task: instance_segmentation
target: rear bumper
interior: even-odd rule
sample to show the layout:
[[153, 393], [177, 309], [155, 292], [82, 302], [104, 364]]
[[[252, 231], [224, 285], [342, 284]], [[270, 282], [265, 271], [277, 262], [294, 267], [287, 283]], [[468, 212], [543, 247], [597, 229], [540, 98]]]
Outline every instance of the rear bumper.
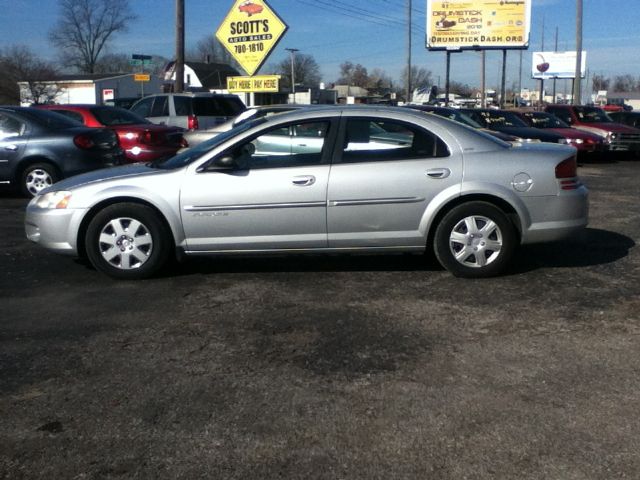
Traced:
[[581, 231], [587, 226], [589, 209], [588, 198], [588, 191], [586, 187], [582, 186], [577, 189], [569, 192], [565, 192], [553, 197], [539, 197], [528, 199], [529, 211], [537, 213], [532, 217], [531, 222], [522, 232], [522, 244], [528, 244], [560, 240], [571, 237]]

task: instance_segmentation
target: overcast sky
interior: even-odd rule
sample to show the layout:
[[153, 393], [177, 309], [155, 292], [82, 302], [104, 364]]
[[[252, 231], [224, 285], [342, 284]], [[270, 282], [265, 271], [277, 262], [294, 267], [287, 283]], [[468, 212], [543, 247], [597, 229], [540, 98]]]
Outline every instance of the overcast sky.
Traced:
[[[286, 57], [284, 48], [297, 48], [303, 53], [312, 55], [320, 66], [324, 81], [330, 83], [338, 78], [340, 64], [347, 60], [364, 65], [369, 71], [379, 67], [396, 80], [406, 63], [406, 0], [268, 0], [269, 5], [289, 25], [289, 29], [265, 64], [276, 63]], [[630, 74], [640, 78], [640, 0], [584, 0], [584, 34], [583, 47], [587, 52], [587, 67], [589, 72], [607, 75]], [[117, 35], [110, 45], [112, 52], [154, 54], [172, 58], [174, 47], [175, 0], [131, 0], [131, 5], [138, 17], [128, 33]], [[24, 44], [53, 61], [56, 55], [47, 38], [47, 34], [54, 24], [58, 15], [57, 0], [0, 0], [3, 30], [0, 45]], [[544, 21], [545, 50], [553, 50], [555, 31], [558, 26], [559, 50], [575, 50], [575, 16], [576, 2], [572, 0], [533, 0], [530, 48], [523, 52], [523, 86], [535, 86], [530, 79], [531, 53], [541, 49], [543, 17]], [[213, 35], [233, 4], [232, 0], [186, 0], [186, 40], [188, 48], [207, 35]], [[413, 0], [412, 63], [433, 71], [434, 78], [444, 84], [445, 54], [440, 52], [429, 52], [424, 48], [426, 2]], [[480, 84], [480, 54], [473, 52], [452, 55], [452, 79], [475, 86]], [[487, 81], [489, 85], [498, 85], [500, 78], [501, 52], [488, 52]], [[511, 50], [508, 55], [507, 85], [518, 81], [520, 52]]]

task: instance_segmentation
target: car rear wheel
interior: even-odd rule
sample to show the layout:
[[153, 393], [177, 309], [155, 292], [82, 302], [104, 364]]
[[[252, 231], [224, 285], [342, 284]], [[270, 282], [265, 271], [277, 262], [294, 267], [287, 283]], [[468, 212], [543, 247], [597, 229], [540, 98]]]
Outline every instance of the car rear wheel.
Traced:
[[31, 197], [37, 195], [40, 191], [56, 182], [59, 178], [57, 173], [54, 167], [47, 163], [37, 163], [28, 166], [24, 171], [22, 175], [21, 189], [24, 195]]
[[154, 274], [167, 262], [171, 244], [169, 232], [155, 211], [148, 206], [132, 203], [122, 203], [109, 206], [98, 213], [91, 221], [88, 227], [85, 240], [87, 256], [96, 269], [115, 278], [126, 279], [137, 279], [146, 278]]
[[485, 202], [470, 202], [455, 207], [443, 217], [436, 229], [434, 240], [434, 251], [439, 262], [456, 277], [479, 278], [493, 276], [502, 272], [510, 260], [516, 247], [516, 235], [514, 227], [504, 213], [492, 204]]

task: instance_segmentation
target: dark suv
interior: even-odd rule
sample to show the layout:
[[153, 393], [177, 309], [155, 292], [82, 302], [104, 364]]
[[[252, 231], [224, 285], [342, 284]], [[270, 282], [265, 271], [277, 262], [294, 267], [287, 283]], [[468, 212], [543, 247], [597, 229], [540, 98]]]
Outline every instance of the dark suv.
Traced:
[[135, 103], [130, 110], [154, 123], [176, 126], [191, 130], [211, 128], [232, 118], [245, 111], [246, 107], [237, 95], [228, 94], [196, 93], [155, 94], [144, 98]]
[[28, 107], [0, 107], [0, 183], [19, 186], [25, 195], [32, 196], [60, 179], [84, 172], [123, 163], [124, 153], [120, 146], [117, 135], [109, 129], [88, 128], [59, 114]]

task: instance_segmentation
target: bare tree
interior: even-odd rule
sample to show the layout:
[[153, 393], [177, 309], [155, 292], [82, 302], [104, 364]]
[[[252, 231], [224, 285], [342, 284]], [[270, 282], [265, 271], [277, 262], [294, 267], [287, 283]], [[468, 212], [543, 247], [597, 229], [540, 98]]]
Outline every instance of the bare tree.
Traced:
[[198, 41], [195, 47], [188, 50], [185, 57], [190, 61], [201, 62], [236, 64], [232, 56], [214, 35], [207, 35]]
[[375, 68], [368, 77], [369, 83], [368, 81], [367, 89], [370, 94], [384, 95], [390, 92], [393, 88], [393, 82], [391, 78], [383, 69]]
[[346, 61], [340, 65], [340, 77], [336, 83], [344, 84], [366, 88], [369, 83], [369, 76], [366, 68], [360, 64], [354, 64], [350, 61]]
[[605, 77], [604, 75], [594, 74], [592, 78], [592, 90], [595, 92], [603, 90], [608, 90], [610, 83], [610, 79]]
[[125, 32], [130, 22], [136, 18], [130, 8], [128, 0], [59, 0], [60, 15], [58, 21], [50, 33], [50, 39], [57, 47], [61, 49], [63, 62], [70, 67], [74, 67], [84, 73], [94, 73], [100, 56], [108, 42], [114, 34]]
[[49, 103], [59, 94], [60, 90], [53, 81], [57, 75], [57, 71], [53, 64], [43, 60], [31, 51], [27, 46], [13, 45], [0, 51], [0, 70], [2, 74], [0, 78], [0, 104], [19, 104], [21, 100], [20, 89], [17, 82], [21, 82], [24, 99], [32, 103]]
[[[321, 80], [320, 68], [313, 56], [306, 54], [296, 54], [294, 62], [294, 73], [296, 85], [300, 84], [306, 86], [310, 86], [317, 87]], [[281, 85], [286, 88], [290, 88], [291, 80], [291, 58], [289, 56], [274, 66], [266, 68], [274, 73], [282, 76]]]
[[632, 75], [627, 74], [623, 75], [616, 75], [613, 80], [613, 90], [617, 92], [631, 92], [636, 90], [636, 83], [635, 79]]
[[[420, 89], [432, 86], [433, 84], [432, 76], [432, 72], [422, 67], [412, 66], [411, 69], [411, 85], [416, 89]], [[401, 84], [406, 84], [407, 68], [404, 68], [402, 72], [401, 79]]]

